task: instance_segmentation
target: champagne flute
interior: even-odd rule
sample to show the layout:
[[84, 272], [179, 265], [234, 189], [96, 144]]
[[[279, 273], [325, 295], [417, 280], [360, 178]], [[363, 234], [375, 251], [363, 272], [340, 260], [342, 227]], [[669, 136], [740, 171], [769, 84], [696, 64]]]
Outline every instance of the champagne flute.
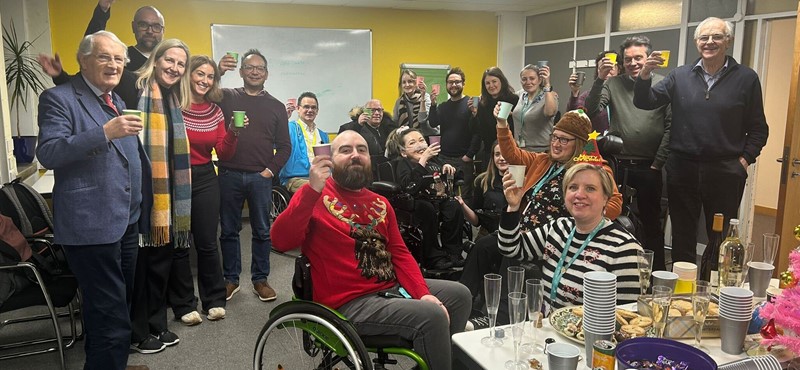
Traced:
[[650, 284], [650, 279], [652, 272], [652, 267], [654, 255], [654, 252], [649, 250], [638, 250], [637, 253], [637, 262], [639, 271], [641, 295], [646, 295], [647, 290]]
[[508, 280], [508, 293], [519, 293], [523, 291], [524, 284], [525, 280], [525, 269], [520, 266], [510, 266], [507, 268]]
[[743, 286], [744, 283], [748, 281], [749, 263], [753, 260], [756, 248], [754, 243], [748, 243], [745, 248], [744, 255], [744, 264], [742, 267], [742, 280], [739, 286]]
[[520, 350], [526, 353], [531, 353], [542, 352], [544, 347], [537, 343], [537, 336], [539, 320], [541, 320], [542, 315], [543, 295], [543, 285], [541, 279], [528, 279], [525, 281], [526, 287], [528, 319], [531, 323], [532, 333], [532, 343], [525, 343], [521, 345]]
[[698, 280], [696, 282], [694, 291], [692, 297], [692, 308], [696, 331], [695, 334], [695, 347], [700, 348], [707, 352], [708, 351], [705, 347], [701, 347], [701, 340], [703, 327], [708, 313], [710, 298], [711, 297], [710, 284], [708, 281]]
[[772, 233], [764, 233], [762, 237], [763, 243], [763, 258], [762, 262], [768, 263], [774, 265], [774, 261], [776, 257], [779, 247], [780, 239], [780, 235]]
[[489, 347], [497, 347], [502, 346], [503, 342], [502, 340], [495, 337], [495, 327], [498, 309], [499, 309], [501, 289], [502, 279], [502, 275], [490, 273], [484, 275], [484, 293], [489, 321], [490, 327], [489, 336], [481, 339], [482, 344]]
[[509, 308], [509, 318], [513, 341], [514, 351], [514, 356], [513, 360], [506, 361], [505, 368], [511, 370], [522, 370], [529, 369], [529, 363], [525, 361], [520, 361], [519, 356], [519, 349], [524, 330], [525, 319], [527, 312], [527, 297], [526, 293], [518, 292], [513, 292], [508, 294]]
[[664, 332], [666, 326], [671, 300], [672, 292], [673, 292], [672, 288], [664, 286], [653, 286], [652, 291], [653, 295], [651, 305], [651, 309], [653, 324], [656, 331], [656, 336], [659, 338], [663, 338]]

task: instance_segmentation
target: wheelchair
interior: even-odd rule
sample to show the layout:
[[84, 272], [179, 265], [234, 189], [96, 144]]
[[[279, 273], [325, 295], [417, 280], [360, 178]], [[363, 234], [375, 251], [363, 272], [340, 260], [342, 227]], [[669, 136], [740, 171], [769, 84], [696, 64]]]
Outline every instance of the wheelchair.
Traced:
[[399, 338], [387, 336], [359, 336], [354, 327], [341, 313], [324, 305], [311, 301], [311, 287], [310, 264], [307, 258], [302, 255], [295, 260], [295, 273], [292, 284], [295, 295], [292, 301], [283, 303], [272, 310], [257, 339], [253, 361], [253, 369], [309, 369], [330, 370], [339, 369], [362, 370], [374, 370], [393, 369], [412, 369], [429, 370], [428, 366], [422, 358], [411, 349], [412, 343]]
[[277, 177], [273, 177], [273, 181], [271, 195], [272, 199], [270, 215], [270, 223], [274, 222], [278, 215], [288, 207], [288, 204], [291, 199], [292, 193], [288, 191], [288, 189], [282, 185]]

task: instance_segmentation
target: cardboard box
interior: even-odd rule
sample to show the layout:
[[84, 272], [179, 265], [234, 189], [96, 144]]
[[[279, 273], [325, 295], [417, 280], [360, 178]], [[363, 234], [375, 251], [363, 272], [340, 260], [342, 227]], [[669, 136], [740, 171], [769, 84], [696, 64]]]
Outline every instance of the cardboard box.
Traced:
[[[673, 317], [669, 317], [667, 323], [664, 333], [664, 337], [676, 339], [687, 339], [694, 338], [697, 327], [691, 312], [687, 312], [687, 316]], [[718, 316], [712, 316], [710, 314], [706, 318], [703, 328], [702, 338], [720, 338], [720, 325]], [[639, 297], [637, 304], [638, 313], [643, 316], [652, 317], [650, 302], [653, 297], [649, 295]], [[673, 296], [672, 300], [683, 300], [691, 303], [691, 294], [681, 294]]]

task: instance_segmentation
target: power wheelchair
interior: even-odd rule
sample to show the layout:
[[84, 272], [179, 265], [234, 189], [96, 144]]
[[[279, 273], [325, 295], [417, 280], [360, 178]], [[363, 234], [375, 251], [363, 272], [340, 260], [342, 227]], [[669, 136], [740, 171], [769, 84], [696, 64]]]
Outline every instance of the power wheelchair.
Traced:
[[253, 360], [253, 369], [307, 369], [330, 370], [339, 369], [362, 370], [384, 370], [388, 364], [391, 369], [412, 369], [429, 370], [428, 366], [422, 358], [412, 350], [412, 342], [393, 336], [359, 336], [354, 327], [342, 314], [333, 309], [312, 301], [310, 264], [307, 258], [301, 255], [295, 261], [295, 273], [291, 284], [295, 295], [291, 301], [283, 303], [272, 310], [257, 339]]

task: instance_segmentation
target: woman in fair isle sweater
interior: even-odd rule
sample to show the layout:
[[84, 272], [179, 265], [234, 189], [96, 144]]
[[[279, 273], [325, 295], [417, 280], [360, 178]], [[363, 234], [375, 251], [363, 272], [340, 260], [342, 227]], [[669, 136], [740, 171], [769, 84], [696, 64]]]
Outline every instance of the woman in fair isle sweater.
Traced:
[[[218, 251], [216, 232], [218, 228], [220, 199], [218, 180], [212, 160], [212, 150], [216, 150], [217, 156], [221, 159], [228, 159], [234, 154], [240, 129], [232, 125], [226, 131], [222, 111], [215, 101], [221, 101], [222, 93], [219, 86], [220, 78], [217, 65], [211, 58], [203, 55], [190, 57], [187, 76], [182, 80], [182, 110], [190, 146], [190, 156], [192, 172], [191, 232], [197, 253], [199, 293], [203, 311], [207, 312], [207, 318], [213, 321], [225, 318], [226, 291]], [[195, 309], [181, 316], [182, 323], [192, 326], [202, 322], [202, 318], [196, 309], [197, 299], [193, 297], [192, 302], [181, 302], [190, 305]]]

